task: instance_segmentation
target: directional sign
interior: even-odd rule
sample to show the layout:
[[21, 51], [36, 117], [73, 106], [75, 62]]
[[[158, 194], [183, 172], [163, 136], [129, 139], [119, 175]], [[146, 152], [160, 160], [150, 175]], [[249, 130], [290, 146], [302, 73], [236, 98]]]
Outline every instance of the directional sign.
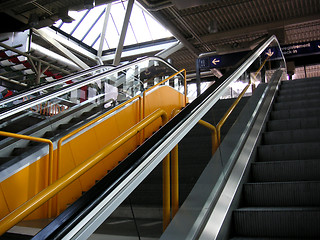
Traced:
[[219, 64], [220, 60], [215, 58], [212, 60], [212, 63], [215, 65], [217, 65], [218, 62]]
[[[309, 56], [311, 55], [320, 54], [320, 42], [319, 40], [313, 41], [301, 43], [286, 45], [281, 46], [282, 53], [280, 49], [274, 46], [267, 49], [265, 53], [271, 61], [276, 60], [282, 58], [282, 54], [287, 59], [293, 59], [299, 57]], [[202, 70], [209, 70], [213, 68], [219, 69], [228, 67], [233, 66], [249, 53], [249, 51], [243, 51], [241, 52], [234, 53], [219, 55], [215, 55], [204, 57], [199, 59], [199, 68]]]

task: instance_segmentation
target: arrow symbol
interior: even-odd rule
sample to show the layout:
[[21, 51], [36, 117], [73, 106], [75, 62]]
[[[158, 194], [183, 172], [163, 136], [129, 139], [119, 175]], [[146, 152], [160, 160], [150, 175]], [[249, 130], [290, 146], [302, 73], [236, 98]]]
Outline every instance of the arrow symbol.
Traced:
[[219, 60], [215, 58], [215, 60], [214, 58], [212, 62], [214, 65], [218, 65], [216, 64], [220, 62], [220, 60]]
[[270, 50], [272, 49], [269, 49], [267, 53], [266, 51], [266, 55], [268, 55], [270, 57], [275, 53]]

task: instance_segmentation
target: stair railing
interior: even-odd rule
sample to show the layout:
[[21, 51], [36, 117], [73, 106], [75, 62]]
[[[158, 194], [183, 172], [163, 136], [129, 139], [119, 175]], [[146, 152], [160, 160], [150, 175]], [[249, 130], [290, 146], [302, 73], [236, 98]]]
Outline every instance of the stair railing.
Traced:
[[[3, 136], [8, 137], [21, 139], [33, 141], [37, 142], [46, 143], [49, 145], [49, 162], [48, 177], [47, 181], [45, 185], [48, 186], [52, 184], [53, 182], [53, 144], [51, 140], [43, 138], [29, 136], [13, 133], [8, 132], [0, 131], [0, 135]], [[50, 201], [49, 203], [48, 208], [48, 216], [50, 219], [52, 210], [52, 205]]]
[[[111, 153], [121, 146], [130, 139], [138, 133], [156, 120], [161, 117], [163, 126], [168, 120], [167, 114], [163, 109], [158, 109], [144, 119], [122, 134], [117, 138], [110, 143], [104, 148], [66, 174], [62, 177], [37, 194], [29, 200], [16, 209], [10, 213], [0, 221], [0, 236], [6, 232], [9, 229], [15, 225], [46, 202], [85, 173]], [[26, 138], [31, 140], [32, 137]], [[40, 140], [37, 138], [33, 140]]]

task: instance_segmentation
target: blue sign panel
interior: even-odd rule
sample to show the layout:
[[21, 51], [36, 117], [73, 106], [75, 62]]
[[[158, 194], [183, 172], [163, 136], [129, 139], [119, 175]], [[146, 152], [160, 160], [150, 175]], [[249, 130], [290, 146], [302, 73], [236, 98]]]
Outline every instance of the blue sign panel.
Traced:
[[[243, 58], [250, 51], [242, 51], [244, 52], [230, 53], [232, 54], [217, 55], [201, 58], [199, 60], [199, 67], [203, 70], [215, 68], [223, 68], [233, 66]], [[298, 43], [300, 44], [285, 45], [281, 46], [282, 53], [286, 59], [317, 54], [320, 54], [320, 41], [310, 41], [312, 42]], [[265, 53], [265, 57], [269, 56], [271, 60], [275, 60], [282, 57], [281, 53], [277, 47], [271, 47], [266, 49]]]

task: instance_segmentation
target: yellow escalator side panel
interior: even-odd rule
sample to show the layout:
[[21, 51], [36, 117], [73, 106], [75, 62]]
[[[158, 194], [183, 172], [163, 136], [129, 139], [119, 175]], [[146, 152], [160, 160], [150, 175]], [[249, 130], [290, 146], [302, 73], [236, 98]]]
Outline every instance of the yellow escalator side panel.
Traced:
[[[10, 212], [38, 193], [48, 185], [48, 155], [47, 155], [17, 173], [9, 178], [1, 182], [1, 187], [5, 196], [6, 201]], [[27, 219], [32, 219], [45, 218], [47, 210], [47, 205], [45, 204], [40, 208], [30, 215]], [[3, 207], [1, 204], [1, 212], [3, 211]], [[1, 216], [1, 218], [5, 216]]]
[[[62, 176], [82, 162], [90, 157], [121, 134], [139, 122], [142, 103], [138, 101], [128, 105], [117, 113], [102, 121], [69, 141], [64, 142], [62, 146], [61, 157], [61, 163], [59, 167], [60, 176]], [[47, 155], [0, 183], [2, 189], [3, 195], [0, 195], [0, 218], [4, 217], [7, 212], [13, 210], [29, 199], [43, 189], [48, 185], [48, 155]], [[80, 197], [82, 193], [88, 190], [99, 180], [115, 167], [133, 151], [142, 141], [140, 134], [138, 134], [131, 139], [82, 176], [68, 187], [58, 194], [59, 206], [60, 210], [64, 210], [68, 205], [72, 203]], [[174, 109], [181, 109], [184, 105], [184, 100], [183, 95], [170, 87], [166, 86], [162, 86], [146, 94], [145, 117], [159, 108], [165, 109], [169, 117]], [[47, 214], [48, 204], [44, 205], [26, 218], [33, 219], [46, 218]], [[147, 127], [145, 131], [145, 138], [150, 136], [161, 127], [161, 120], [159, 119]], [[54, 154], [54, 180], [56, 180], [58, 175], [57, 170], [57, 154], [55, 149]], [[52, 213], [56, 212], [56, 205], [53, 204]], [[51, 201], [55, 203], [55, 198]], [[8, 204], [1, 204], [3, 202]]]
[[[160, 86], [160, 87], [149, 93], [146, 96], [145, 116], [149, 115], [151, 113], [157, 109], [160, 108], [166, 111], [168, 115], [169, 116], [173, 115], [171, 114], [174, 109], [180, 109], [185, 106], [184, 105], [184, 97], [182, 94], [168, 86]], [[145, 130], [145, 136], [150, 136], [154, 131], [159, 130], [151, 127], [153, 126], [148, 126]], [[155, 123], [160, 125], [162, 120], [158, 119]]]
[[5, 196], [1, 186], [0, 184], [0, 218], [4, 218], [2, 217], [5, 216], [10, 213], [8, 204], [7, 204]]
[[[58, 194], [60, 203], [61, 210], [64, 210], [68, 204], [72, 203], [80, 197], [81, 195], [82, 190], [80, 180], [78, 179], [69, 186], [63, 190]], [[64, 175], [71, 170], [76, 167], [76, 163], [70, 147], [70, 143], [66, 143], [66, 144], [62, 146], [61, 156], [62, 162], [60, 168], [59, 166], [60, 172], [60, 177]], [[56, 211], [55, 207], [52, 212], [55, 213]]]

